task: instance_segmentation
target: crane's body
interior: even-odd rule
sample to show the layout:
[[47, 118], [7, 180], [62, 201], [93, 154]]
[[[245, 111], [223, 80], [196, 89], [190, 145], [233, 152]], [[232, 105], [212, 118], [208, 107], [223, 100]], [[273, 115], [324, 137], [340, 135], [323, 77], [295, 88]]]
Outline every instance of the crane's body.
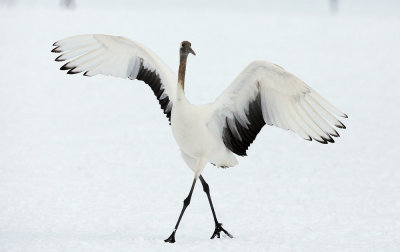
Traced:
[[[173, 135], [181, 151], [182, 156], [186, 163], [193, 171], [198, 176], [199, 176], [207, 163], [211, 163], [220, 167], [230, 167], [237, 164], [237, 160], [233, 153], [227, 149], [222, 140], [222, 138], [218, 138], [209, 128], [207, 124], [213, 113], [213, 104], [199, 105], [193, 105], [184, 97], [175, 100], [171, 116], [171, 127]], [[179, 88], [177, 92], [181, 92]]]
[[331, 104], [305, 83], [278, 65], [264, 61], [253, 61], [213, 103], [202, 105], [194, 105], [189, 102], [184, 93], [186, 65], [189, 53], [195, 55], [189, 41], [182, 41], [180, 49], [180, 60], [178, 77], [151, 51], [138, 43], [122, 37], [97, 34], [70, 37], [55, 43], [52, 52], [62, 53], [55, 61], [68, 61], [61, 68], [71, 74], [84, 72], [85, 77], [100, 74], [132, 79], [142, 80], [150, 86], [170, 122], [173, 135], [181, 151], [182, 157], [187, 165], [194, 173], [194, 179], [188, 196], [184, 201], [184, 205], [174, 230], [166, 242], [175, 242], [175, 234], [185, 210], [189, 204], [197, 179], [200, 179], [209, 201], [215, 224], [215, 230], [211, 238], [220, 237], [221, 232], [232, 238], [231, 234], [222, 228], [222, 224], [218, 222], [212, 202], [208, 185], [201, 174], [207, 163], [225, 168], [237, 165], [236, 155], [243, 156], [264, 125], [273, 125], [283, 129], [293, 131], [306, 140], [314, 140], [321, 143], [334, 143], [333, 137], [340, 137], [334, 127], [345, 128], [336, 116], [347, 117], [344, 113]]

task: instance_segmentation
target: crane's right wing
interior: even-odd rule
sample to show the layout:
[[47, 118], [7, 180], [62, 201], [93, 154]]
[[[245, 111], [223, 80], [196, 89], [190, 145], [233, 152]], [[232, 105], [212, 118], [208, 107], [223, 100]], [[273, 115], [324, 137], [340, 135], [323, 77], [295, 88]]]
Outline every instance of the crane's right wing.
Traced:
[[346, 128], [336, 117], [348, 117], [297, 77], [275, 64], [263, 61], [255, 61], [249, 65], [223, 93], [219, 96], [214, 104], [214, 112], [208, 123], [209, 128], [218, 136], [222, 138], [226, 147], [236, 154], [244, 157], [248, 148], [265, 124], [273, 125], [286, 130], [291, 130], [307, 140], [315, 140], [321, 143], [335, 142], [331, 136], [338, 137], [339, 135], [333, 126], [340, 128]]
[[147, 48], [140, 44], [123, 37], [98, 34], [89, 34], [70, 37], [56, 42], [52, 45], [56, 47], [51, 52], [58, 53], [63, 53], [54, 60], [59, 61], [68, 61], [59, 69], [64, 70], [68, 70], [67, 74], [75, 74], [83, 72], [85, 76], [93, 76], [98, 74], [109, 75], [116, 77], [142, 80], [150, 86], [156, 96], [163, 111], [170, 120], [173, 103], [176, 93], [177, 77], [163, 61]]

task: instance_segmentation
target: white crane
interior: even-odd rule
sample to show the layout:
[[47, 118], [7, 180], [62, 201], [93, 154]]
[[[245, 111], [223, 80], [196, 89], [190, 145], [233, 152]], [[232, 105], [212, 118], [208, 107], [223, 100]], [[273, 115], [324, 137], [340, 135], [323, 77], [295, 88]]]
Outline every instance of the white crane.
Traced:
[[348, 118], [345, 114], [331, 104], [305, 83], [278, 65], [264, 61], [253, 61], [213, 103], [202, 105], [193, 105], [187, 99], [184, 92], [186, 64], [189, 52], [195, 55], [190, 42], [184, 40], [180, 46], [180, 61], [178, 77], [152, 52], [141, 44], [119, 36], [95, 34], [74, 36], [55, 42], [52, 52], [61, 53], [55, 61], [68, 61], [59, 69], [68, 70], [68, 74], [83, 73], [86, 77], [100, 74], [143, 81], [151, 87], [170, 123], [174, 137], [181, 151], [181, 155], [185, 162], [194, 172], [194, 179], [188, 196], [184, 201], [183, 207], [173, 232], [164, 242], [175, 243], [175, 234], [185, 210], [189, 204], [198, 177], [209, 200], [215, 224], [215, 231], [210, 238], [219, 237], [221, 232], [232, 238], [217, 219], [211, 199], [208, 185], [201, 174], [207, 163], [224, 168], [235, 166], [238, 162], [235, 155], [246, 156], [246, 151], [261, 129], [266, 124], [293, 131], [309, 142], [313, 139], [321, 143], [335, 142], [332, 137], [340, 137], [334, 127], [346, 128], [337, 118], [338, 116]]

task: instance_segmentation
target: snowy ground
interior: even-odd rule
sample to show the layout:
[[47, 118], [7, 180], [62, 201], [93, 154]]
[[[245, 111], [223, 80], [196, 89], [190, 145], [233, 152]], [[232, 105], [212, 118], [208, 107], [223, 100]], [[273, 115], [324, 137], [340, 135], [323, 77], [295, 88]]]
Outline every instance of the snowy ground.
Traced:
[[[400, 251], [400, 155], [399, 138], [400, 9], [394, 0], [385, 5], [363, 12], [363, 5], [331, 15], [321, 4], [310, 11], [306, 5], [299, 11], [278, 12], [279, 7], [219, 10], [187, 8], [176, 10], [127, 9], [121, 10], [93, 9], [59, 10], [56, 6], [47, 8], [14, 6], [0, 11], [0, 251], [209, 251]], [[190, 40], [198, 56], [189, 58], [187, 78], [187, 95], [193, 103], [211, 102], [249, 62], [255, 59], [264, 59], [277, 63], [301, 78], [349, 115], [349, 119], [343, 121], [348, 127], [335, 144], [325, 145], [305, 141], [293, 134], [271, 127], [264, 128], [239, 166], [226, 170], [207, 167], [204, 174], [209, 183], [219, 219], [236, 238], [232, 239], [209, 240], [214, 227], [205, 194], [198, 186], [177, 234], [177, 244], [166, 244], [162, 241], [170, 234], [192, 181], [192, 173], [184, 164], [170, 132], [169, 126], [149, 88], [140, 82], [97, 76], [92, 78], [65, 75], [50, 52], [52, 42], [65, 37], [83, 33], [102, 33], [126, 36], [146, 44], [173, 68], [177, 70], [179, 42], [183, 40]]]

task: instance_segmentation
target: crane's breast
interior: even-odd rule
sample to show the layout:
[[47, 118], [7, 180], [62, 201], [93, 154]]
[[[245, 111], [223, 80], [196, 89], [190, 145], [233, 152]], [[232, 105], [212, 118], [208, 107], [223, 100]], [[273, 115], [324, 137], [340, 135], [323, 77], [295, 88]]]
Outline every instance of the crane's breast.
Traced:
[[204, 115], [201, 110], [197, 108], [193, 105], [189, 103], [175, 102], [172, 109], [171, 118], [171, 126], [174, 137], [178, 145], [182, 151], [189, 155], [193, 157], [205, 157], [211, 148], [216, 145], [215, 140], [211, 134], [206, 126]]

